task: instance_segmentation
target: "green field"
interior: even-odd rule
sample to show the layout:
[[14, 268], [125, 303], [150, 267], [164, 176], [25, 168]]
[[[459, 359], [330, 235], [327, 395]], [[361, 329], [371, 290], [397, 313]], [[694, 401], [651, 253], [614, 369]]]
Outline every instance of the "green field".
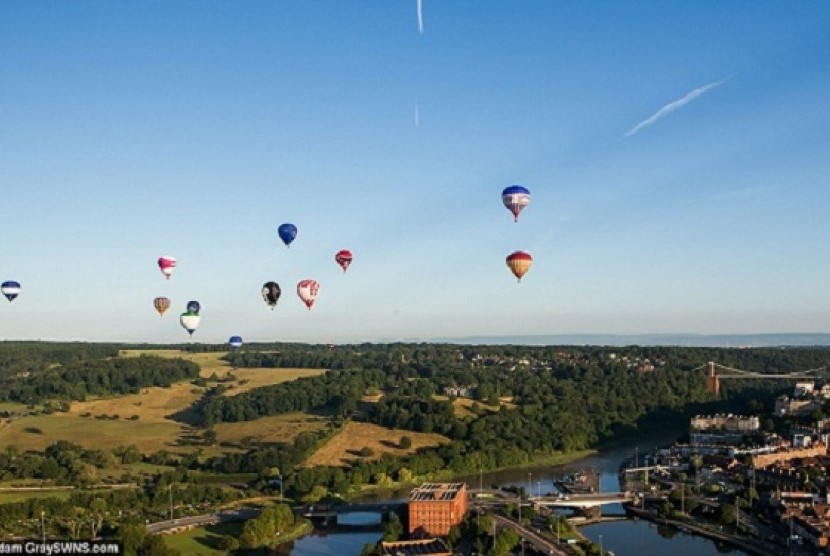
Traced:
[[28, 411], [28, 406], [24, 404], [15, 402], [0, 402], [0, 412], [4, 411], [13, 412], [11, 413], [19, 412], [23, 412]]
[[227, 523], [195, 528], [185, 532], [164, 536], [164, 542], [170, 548], [178, 551], [183, 555], [203, 556], [225, 555], [225, 551], [219, 549], [219, 542], [222, 537], [227, 535], [239, 538], [244, 525], [243, 521], [234, 523]]
[[64, 489], [62, 490], [28, 491], [4, 492], [0, 492], [0, 504], [13, 503], [31, 499], [35, 499], [56, 498], [62, 500], [68, 499], [72, 491]]
[[[206, 556], [223, 555], [227, 553], [218, 548], [221, 537], [228, 535], [238, 538], [243, 529], [244, 523], [228, 523], [196, 528], [182, 533], [164, 536], [164, 542], [168, 547], [188, 556]], [[282, 542], [288, 542], [312, 532], [313, 528], [309, 522], [301, 519], [277, 538]]]

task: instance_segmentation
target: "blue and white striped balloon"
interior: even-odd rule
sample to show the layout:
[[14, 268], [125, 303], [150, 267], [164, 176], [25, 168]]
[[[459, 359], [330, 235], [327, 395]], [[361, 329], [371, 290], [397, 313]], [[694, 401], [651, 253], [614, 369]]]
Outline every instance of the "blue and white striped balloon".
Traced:
[[16, 281], [4, 281], [0, 287], [0, 292], [7, 298], [9, 302], [13, 301], [20, 293], [21, 289], [20, 283]]

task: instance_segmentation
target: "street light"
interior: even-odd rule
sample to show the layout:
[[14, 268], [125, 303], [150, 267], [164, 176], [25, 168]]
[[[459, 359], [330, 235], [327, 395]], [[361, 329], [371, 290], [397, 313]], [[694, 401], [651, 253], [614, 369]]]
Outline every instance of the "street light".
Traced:
[[532, 496], [532, 473], [528, 472], [528, 502]]

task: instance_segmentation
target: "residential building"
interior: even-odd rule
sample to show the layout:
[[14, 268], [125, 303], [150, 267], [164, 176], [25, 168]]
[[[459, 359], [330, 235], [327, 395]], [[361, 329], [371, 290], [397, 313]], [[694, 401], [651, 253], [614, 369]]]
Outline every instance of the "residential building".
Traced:
[[758, 416], [747, 416], [728, 414], [719, 414], [708, 416], [695, 416], [691, 421], [691, 428], [698, 430], [710, 430], [712, 429], [730, 431], [756, 431], [760, 429], [760, 422]]

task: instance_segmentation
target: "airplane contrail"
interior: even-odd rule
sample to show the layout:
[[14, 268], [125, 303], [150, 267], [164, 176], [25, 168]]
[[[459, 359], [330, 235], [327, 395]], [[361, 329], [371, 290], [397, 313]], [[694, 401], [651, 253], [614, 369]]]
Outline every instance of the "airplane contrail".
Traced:
[[420, 34], [423, 34], [423, 21], [422, 4], [422, 0], [417, 0], [416, 6], [417, 12], [418, 29]]
[[691, 91], [684, 96], [665, 105], [650, 117], [640, 122], [630, 130], [624, 134], [622, 138], [630, 137], [638, 132], [642, 129], [656, 122], [676, 110], [684, 106], [708, 91], [726, 82], [730, 77], [726, 78], [695, 89]]

